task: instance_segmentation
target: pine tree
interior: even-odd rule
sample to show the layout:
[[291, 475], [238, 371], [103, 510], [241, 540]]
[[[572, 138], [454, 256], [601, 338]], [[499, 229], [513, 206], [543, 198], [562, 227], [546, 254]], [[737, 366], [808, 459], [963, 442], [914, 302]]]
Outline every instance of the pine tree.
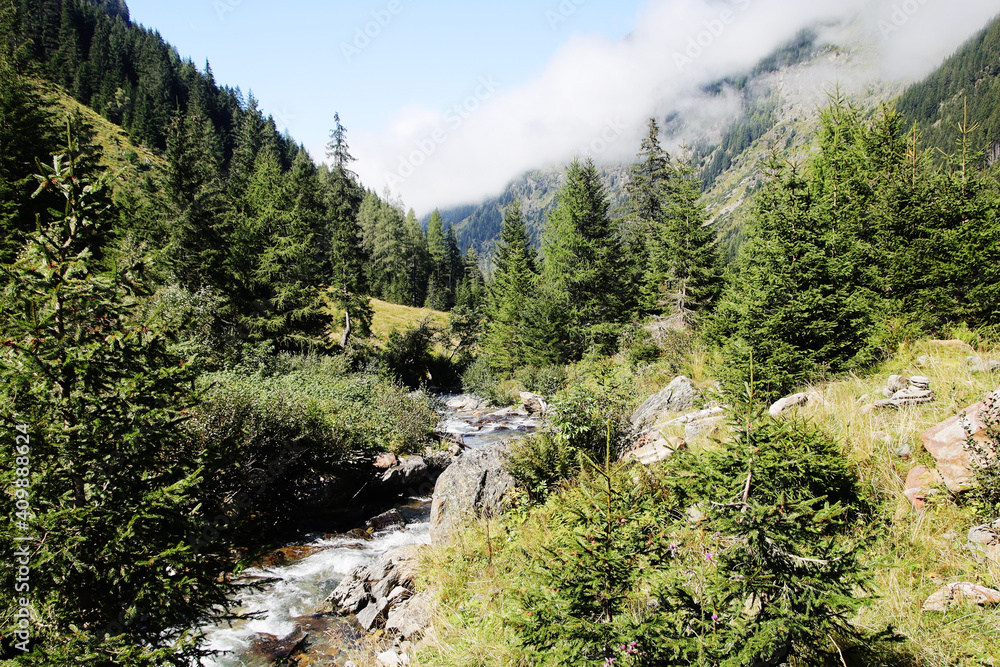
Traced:
[[[32, 534], [30, 599], [32, 650], [18, 659], [21, 664], [125, 665], [151, 667], [191, 664], [198, 654], [199, 629], [217, 617], [227, 592], [216, 576], [225, 565], [209, 554], [197, 555], [188, 544], [197, 542], [203, 522], [196, 497], [200, 480], [197, 455], [181, 435], [184, 408], [191, 406], [192, 373], [182, 360], [171, 355], [166, 334], [142, 316], [140, 300], [147, 296], [141, 262], [105, 276], [96, 271], [90, 247], [102, 245], [110, 227], [108, 174], [93, 175], [81, 166], [79, 145], [72, 139], [46, 170], [38, 189], [63, 199], [63, 209], [41, 219], [13, 265], [6, 266], [0, 313], [0, 395], [7, 408], [0, 418], [6, 431], [23, 433], [30, 463], [29, 515], [21, 519], [28, 525], [15, 531], [13, 503], [5, 509], [1, 533], [9, 544], [18, 535]], [[8, 597], [0, 613], [5, 627], [14, 626], [15, 597]], [[0, 475], [8, 488], [14, 488], [13, 466], [5, 466]], [[5, 569], [4, 585], [13, 590], [15, 569]]]
[[566, 182], [558, 196], [559, 204], [548, 220], [543, 241], [544, 266], [542, 275], [547, 285], [554, 291], [565, 296], [563, 300], [569, 304], [572, 333], [578, 355], [591, 345], [605, 347], [617, 338], [616, 325], [629, 317], [629, 296], [624, 254], [617, 229], [609, 214], [609, 205], [597, 169], [589, 159], [583, 166], [575, 160], [568, 168]]
[[690, 162], [678, 159], [670, 165], [673, 176], [662, 224], [654, 231], [650, 241], [649, 262], [645, 276], [645, 285], [648, 301], [652, 309], [680, 316], [686, 323], [694, 322], [713, 305], [722, 287], [722, 270], [714, 232], [706, 223], [707, 219], [701, 199], [700, 183]]
[[451, 250], [444, 230], [443, 221], [439, 211], [435, 210], [432, 214], [428, 224], [427, 237], [427, 245], [430, 264], [430, 273], [428, 277], [427, 292], [425, 307], [436, 310], [445, 311], [449, 309], [451, 300], [449, 280], [451, 271]]
[[487, 331], [483, 346], [483, 352], [493, 366], [501, 370], [509, 371], [520, 365], [523, 359], [523, 329], [526, 305], [536, 288], [538, 279], [528, 236], [519, 201], [515, 200], [504, 212], [504, 221], [499, 241], [494, 254], [494, 273], [489, 288], [489, 302], [487, 320]]
[[331, 133], [331, 139], [327, 146], [327, 157], [331, 159], [333, 164], [329, 175], [327, 207], [329, 220], [328, 235], [330, 251], [331, 291], [338, 306], [345, 314], [345, 325], [341, 345], [345, 348], [356, 323], [364, 336], [370, 326], [372, 313], [367, 293], [364, 264], [366, 260], [358, 218], [362, 192], [348, 166], [355, 160], [350, 154], [346, 139], [346, 130], [341, 124], [339, 114], [335, 114], [335, 126]]
[[177, 113], [167, 133], [166, 167], [160, 191], [163, 212], [167, 215], [166, 230], [170, 245], [169, 258], [175, 276], [184, 287], [196, 290], [204, 286], [226, 289], [225, 262], [225, 243], [229, 232], [221, 176], [222, 163], [220, 147], [211, 124], [199, 108], [195, 108], [189, 113]]

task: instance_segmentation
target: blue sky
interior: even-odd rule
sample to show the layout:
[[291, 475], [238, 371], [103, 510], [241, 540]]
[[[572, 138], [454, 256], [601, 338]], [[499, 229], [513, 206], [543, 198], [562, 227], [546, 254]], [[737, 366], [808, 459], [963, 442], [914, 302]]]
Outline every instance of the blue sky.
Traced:
[[901, 85], [926, 75], [1000, 10], [995, 0], [555, 0], [458, 1], [450, 0], [383, 0], [266, 2], [259, 0], [127, 0], [133, 20], [153, 28], [201, 68], [210, 60], [217, 82], [254, 92], [262, 108], [321, 162], [335, 111], [340, 113], [363, 183], [382, 192], [384, 188], [422, 215], [434, 208], [481, 201], [530, 169], [562, 164], [578, 155], [601, 161], [626, 160], [635, 155], [648, 116], [680, 112], [692, 128], [717, 125], [741, 113], [728, 99], [707, 99], [699, 92], [704, 84], [747, 70], [805, 28], [819, 26], [828, 43], [864, 43], [865, 72], [838, 67], [816, 68], [794, 85], [824, 100], [824, 92], [851, 76], [862, 91], [870, 79]]
[[[350, 133], [379, 130], [403, 107], [446, 108], [462, 100], [479, 77], [491, 77], [509, 87], [520, 85], [539, 72], [572, 33], [598, 34], [617, 41], [632, 31], [641, 0], [561, 0], [540, 3], [536, 0], [507, 0], [503, 2], [459, 2], [452, 0], [378, 0], [327, 2], [305, 0], [283, 3], [256, 0], [128, 0], [132, 19], [157, 30], [202, 69], [207, 58], [219, 83], [252, 90], [266, 113], [271, 113], [300, 140], [314, 147], [331, 126], [333, 113], [337, 110]], [[358, 39], [358, 31], [367, 29], [376, 37]]]

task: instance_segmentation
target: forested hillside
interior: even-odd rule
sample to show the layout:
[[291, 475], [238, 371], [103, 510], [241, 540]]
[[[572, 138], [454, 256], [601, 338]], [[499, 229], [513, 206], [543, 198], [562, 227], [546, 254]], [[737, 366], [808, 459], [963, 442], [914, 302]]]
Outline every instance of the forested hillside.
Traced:
[[[893, 108], [893, 86], [872, 79], [865, 49], [817, 45], [809, 32], [744, 75], [731, 76], [706, 93], [737, 95], [745, 113], [688, 150], [673, 150], [678, 120], [650, 117], [628, 165], [602, 166], [589, 159], [526, 175], [485, 205], [418, 217], [391, 193], [376, 193], [359, 181], [345, 123], [333, 108], [323, 165], [262, 113], [254, 97], [218, 84], [151, 30], [132, 23], [122, 1], [0, 0], [0, 426], [2, 430], [0, 550], [9, 565], [0, 575], [2, 589], [30, 586], [0, 605], [0, 660], [19, 667], [193, 667], [210, 658], [204, 628], [240, 618], [237, 593], [274, 583], [268, 572], [239, 577], [266, 549], [315, 545], [341, 529], [361, 553], [383, 511], [427, 490], [433, 468], [494, 459], [496, 469], [468, 473], [480, 484], [500, 478], [495, 508], [455, 519], [459, 538], [415, 561], [406, 585], [426, 587], [424, 620], [440, 629], [435, 641], [394, 645], [439, 665], [612, 665], [946, 664], [945, 654], [971, 665], [995, 662], [996, 611], [973, 606], [895, 631], [886, 597], [977, 572], [978, 563], [954, 545], [939, 547], [919, 509], [951, 521], [996, 520], [1000, 421], [988, 416], [966, 490], [927, 482], [919, 506], [901, 493], [901, 477], [931, 459], [914, 441], [915, 408], [939, 401], [933, 414], [953, 414], [1000, 375], [1000, 361], [951, 358], [969, 348], [1000, 345], [1000, 188], [995, 171], [968, 156], [992, 150], [994, 25]], [[525, 412], [484, 410], [531, 403], [539, 432], [488, 457], [434, 431], [459, 390], [475, 431]], [[768, 413], [769, 402], [789, 398], [851, 412], [820, 424]], [[296, 629], [275, 665], [293, 658], [329, 609], [296, 601]], [[628, 419], [654, 393], [684, 437]], [[970, 117], [947, 138], [933, 122], [935, 105], [949, 115], [964, 90]], [[872, 395], [910, 381], [920, 403], [877, 402]], [[369, 611], [373, 623], [405, 596], [393, 582]], [[364, 530], [343, 524], [356, 508], [379, 508]], [[850, 91], [826, 86], [840, 72], [859, 72]], [[384, 633], [355, 640], [351, 648], [393, 640]], [[935, 395], [917, 367], [943, 378]], [[283, 639], [262, 633], [250, 652]], [[901, 555], [918, 534], [923, 551]], [[927, 564], [947, 550], [951, 565]], [[635, 452], [660, 447], [653, 462]]]
[[916, 125], [929, 146], [948, 152], [954, 151], [961, 141], [966, 141], [969, 149], [978, 153], [975, 160], [992, 165], [1000, 154], [1000, 58], [1000, 17], [965, 45], [928, 78], [906, 90], [897, 101], [897, 107], [908, 123]]

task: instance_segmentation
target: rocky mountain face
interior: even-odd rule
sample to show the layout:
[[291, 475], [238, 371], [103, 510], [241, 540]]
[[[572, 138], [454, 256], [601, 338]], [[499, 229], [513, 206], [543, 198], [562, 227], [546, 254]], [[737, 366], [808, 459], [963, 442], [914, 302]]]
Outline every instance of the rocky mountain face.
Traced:
[[[676, 110], [658, 117], [666, 146], [691, 155], [705, 182], [705, 203], [727, 253], [733, 257], [742, 239], [744, 204], [760, 185], [760, 163], [775, 146], [791, 160], [801, 160], [806, 156], [818, 125], [819, 113], [832, 95], [839, 94], [860, 105], [871, 107], [896, 97], [903, 88], [879, 79], [876, 50], [848, 28], [837, 33], [846, 40], [843, 45], [821, 40], [815, 32], [806, 32], [744, 74], [720, 80], [697, 92], [707, 102], [725, 103], [734, 110], [723, 118], [709, 121], [683, 109], [698, 107], [689, 100], [677, 100]], [[555, 165], [529, 172], [510, 183], [502, 193], [478, 205], [469, 205], [441, 211], [445, 224], [453, 224], [461, 246], [471, 246], [488, 257], [501, 228], [504, 207], [519, 199], [532, 240], [538, 245], [549, 212], [556, 208], [556, 195], [563, 182], [565, 165]], [[623, 163], [599, 163], [604, 183], [614, 210], [620, 211], [630, 165]]]

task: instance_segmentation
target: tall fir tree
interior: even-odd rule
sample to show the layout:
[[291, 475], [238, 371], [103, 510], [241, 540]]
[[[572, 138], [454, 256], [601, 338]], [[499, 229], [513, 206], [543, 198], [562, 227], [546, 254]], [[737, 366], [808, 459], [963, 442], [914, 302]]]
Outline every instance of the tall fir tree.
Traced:
[[[192, 547], [206, 525], [198, 503], [199, 461], [179, 428], [192, 401], [192, 367], [171, 353], [168, 337], [154, 320], [143, 316], [142, 301], [149, 296], [141, 261], [106, 275], [99, 272], [89, 248], [104, 245], [111, 226], [110, 175], [89, 173], [81, 164], [79, 146], [73, 138], [44, 171], [39, 190], [61, 198], [64, 206], [41, 218], [37, 231], [29, 234], [16, 262], [5, 266], [0, 312], [0, 396], [6, 407], [0, 421], [10, 433], [19, 433], [32, 483], [22, 527], [15, 532], [13, 498], [5, 496], [5, 511], [0, 533], [9, 545], [30, 533], [38, 540], [28, 544], [32, 569], [28, 603], [33, 631], [29, 651], [16, 658], [17, 664], [155, 667], [196, 663], [200, 628], [218, 617], [228, 588], [217, 576], [226, 565], [210, 554], [198, 555]], [[0, 609], [0, 621], [14, 628], [20, 607], [11, 596]], [[15, 489], [14, 466], [0, 472], [5, 487]], [[5, 569], [4, 584], [13, 590], [15, 569]]]
[[483, 345], [483, 353], [494, 367], [508, 372], [523, 363], [524, 324], [525, 308], [537, 287], [538, 277], [527, 231], [519, 201], [515, 200], [504, 212], [504, 220], [499, 241], [493, 257], [494, 269], [493, 277], [489, 287], [489, 302], [486, 324], [487, 331]]
[[336, 112], [330, 141], [327, 145], [327, 156], [332, 163], [327, 183], [327, 213], [329, 221], [327, 235], [329, 247], [330, 287], [331, 293], [339, 308], [344, 312], [345, 322], [341, 344], [345, 348], [355, 327], [365, 336], [370, 328], [372, 312], [368, 297], [364, 264], [366, 260], [358, 216], [363, 194], [349, 165], [355, 160], [350, 153], [346, 138], [346, 132]]
[[630, 317], [631, 297], [627, 280], [626, 261], [617, 227], [609, 216], [609, 203], [597, 169], [589, 158], [584, 165], [575, 160], [568, 168], [566, 182], [558, 196], [558, 207], [550, 214], [543, 238], [544, 265], [542, 275], [550, 289], [563, 295], [570, 308], [569, 316], [577, 356], [593, 344], [606, 349], [617, 337], [617, 325]]

